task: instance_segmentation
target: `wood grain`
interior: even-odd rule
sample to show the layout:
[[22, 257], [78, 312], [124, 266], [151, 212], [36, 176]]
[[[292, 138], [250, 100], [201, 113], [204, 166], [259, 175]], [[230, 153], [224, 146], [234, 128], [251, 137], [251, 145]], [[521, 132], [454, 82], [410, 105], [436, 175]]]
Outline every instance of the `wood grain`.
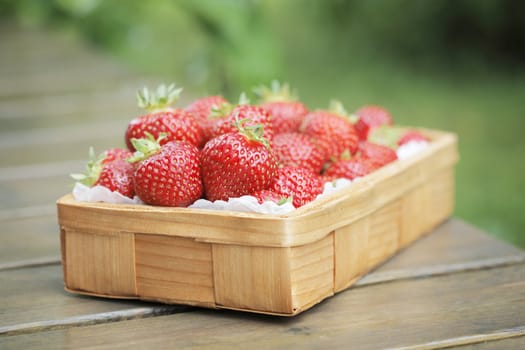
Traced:
[[112, 296], [137, 296], [135, 263], [135, 248], [133, 235], [129, 233], [115, 232], [102, 235], [87, 233], [80, 231], [65, 231], [65, 242], [62, 246], [65, 269], [65, 278], [66, 286], [70, 289]]
[[217, 305], [222, 307], [291, 314], [293, 309], [291, 290], [292, 285], [290, 274], [290, 248], [257, 247], [230, 245], [213, 244], [213, 262], [215, 297]]
[[[4, 181], [0, 181], [0, 198], [10, 199], [0, 202], [0, 211], [26, 207], [48, 205], [53, 203], [66, 192], [70, 192], [73, 188], [73, 181], [68, 174], [78, 170], [81, 172], [85, 170], [82, 168], [76, 168], [57, 176], [52, 176], [48, 177], [12, 179]], [[1, 168], [0, 175], [1, 177]]]
[[[89, 139], [82, 138], [77, 141], [72, 141], [64, 144], [60, 141], [35, 145], [20, 146], [9, 150], [9, 152], [2, 152], [0, 155], [0, 164], [5, 167], [21, 166], [27, 164], [34, 164], [85, 159], [90, 146], [96, 145], [98, 150], [102, 150], [113, 147], [124, 147], [124, 140], [122, 134], [114, 130], [107, 130]], [[58, 148], [62, 150], [59, 152], [55, 151]]]
[[11, 262], [53, 256], [58, 256], [60, 253], [60, 248], [59, 231], [56, 216], [45, 216], [36, 218], [17, 220], [2, 221], [2, 229], [0, 233], [0, 265]]
[[154, 303], [146, 303], [138, 301], [105, 299], [74, 295], [63, 291], [62, 271], [60, 265], [0, 271], [0, 293], [2, 297], [0, 303], [0, 335], [9, 332], [28, 332], [39, 331], [55, 325], [62, 327], [77, 325], [77, 322], [87, 322], [91, 319], [109, 322], [118, 320], [129, 310], [133, 317], [139, 317], [163, 310], [173, 310], [169, 312], [179, 312], [187, 309], [183, 307], [162, 305]]
[[322, 303], [315, 308], [292, 319], [286, 319], [233, 312], [200, 310], [196, 312], [116, 323], [10, 337], [0, 339], [0, 344], [6, 347], [33, 348], [43, 342], [55, 344], [57, 347], [111, 349], [128, 347], [132, 345], [136, 347], [162, 349], [224, 349], [254, 347], [258, 349], [301, 349], [342, 348], [375, 349], [411, 346], [468, 337], [477, 337], [472, 340], [477, 343], [482, 340], [476, 336], [486, 334], [489, 341], [491, 334], [508, 332], [510, 338], [524, 323], [525, 295], [524, 264], [494, 270], [478, 271], [424, 279], [397, 282], [348, 290]]
[[214, 296], [212, 262], [212, 250], [210, 244], [202, 243], [186, 238], [176, 238], [170, 239], [170, 237], [153, 235], [144, 235], [136, 234], [135, 242], [137, 296], [160, 300], [183, 301], [192, 304], [213, 305], [215, 300]]
[[360, 277], [369, 270], [369, 250], [368, 245], [369, 237], [370, 219], [362, 219], [352, 224], [342, 227], [334, 232], [335, 273], [334, 292], [338, 292], [346, 288], [355, 282]]
[[492, 341], [482, 342], [474, 344], [454, 347], [451, 347], [451, 349], [460, 350], [510, 350], [525, 349], [525, 336], [521, 336], [504, 339], [500, 339]]

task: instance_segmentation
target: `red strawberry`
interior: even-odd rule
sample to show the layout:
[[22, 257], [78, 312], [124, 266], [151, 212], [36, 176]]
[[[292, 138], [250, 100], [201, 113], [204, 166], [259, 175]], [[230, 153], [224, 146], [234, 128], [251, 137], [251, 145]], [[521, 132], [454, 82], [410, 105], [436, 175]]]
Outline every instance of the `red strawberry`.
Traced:
[[288, 197], [292, 196], [293, 205], [297, 208], [310, 202], [323, 192], [323, 182], [320, 176], [304, 168], [290, 167], [283, 167], [278, 170], [277, 174], [273, 179], [270, 185], [269, 189], [284, 197]]
[[395, 151], [389, 147], [364, 141], [359, 143], [359, 150], [358, 148], [359, 155], [363, 158], [368, 159], [371, 164], [376, 167], [380, 167], [397, 160], [397, 155]]
[[259, 204], [263, 204], [266, 201], [272, 201], [279, 204], [287, 199], [287, 198], [282, 196], [275, 192], [268, 190], [261, 190], [251, 194], [251, 196], [257, 198]]
[[116, 148], [110, 149], [103, 153], [96, 158], [93, 148], [90, 148], [90, 159], [87, 165], [87, 169], [85, 174], [71, 174], [72, 178], [85, 185], [91, 187], [98, 185], [108, 188], [110, 191], [119, 193], [130, 198], [134, 198], [133, 177], [134, 166], [124, 160], [132, 154], [129, 151]]
[[273, 129], [275, 134], [290, 132], [298, 132], [302, 121], [308, 112], [307, 106], [296, 100], [298, 99], [291, 93], [289, 85], [287, 84], [280, 85], [278, 81], [273, 81], [270, 88], [263, 86], [255, 88], [254, 91], [261, 99], [261, 105], [272, 117]]
[[105, 151], [105, 156], [103, 160], [102, 161], [103, 164], [111, 162], [117, 160], [125, 160], [133, 156], [132, 152], [126, 149], [118, 148], [112, 148]]
[[368, 106], [364, 106], [354, 113], [358, 118], [357, 122], [355, 123], [355, 127], [361, 141], [362, 140], [367, 140], [370, 130], [376, 127], [383, 125], [392, 125], [393, 121], [390, 113], [384, 108], [379, 106], [370, 105]]
[[127, 197], [133, 198], [135, 194], [134, 188], [133, 177], [134, 169], [133, 165], [124, 160], [116, 160], [112, 162], [105, 163], [97, 180], [94, 185], [99, 185], [107, 188], [113, 192], [118, 192]]
[[236, 123], [237, 131], [221, 135], [207, 142], [201, 153], [202, 172], [206, 196], [210, 201], [221, 200], [250, 194], [260, 190], [266, 189], [274, 176], [277, 168], [277, 160], [269, 148], [268, 141], [262, 137], [264, 130], [261, 125], [250, 125], [249, 120], [240, 120]]
[[146, 137], [146, 133], [152, 134], [154, 138], [158, 138], [162, 132], [168, 136], [162, 140], [162, 144], [175, 140], [186, 141], [200, 148], [203, 141], [203, 137], [201, 128], [196, 120], [188, 112], [178, 109], [174, 109], [169, 107], [179, 96], [182, 89], [175, 89], [175, 84], [169, 86], [160, 85], [156, 92], [150, 92], [145, 88], [137, 94], [138, 98], [139, 106], [145, 108], [148, 113], [132, 120], [128, 126], [125, 135], [125, 139], [128, 149], [135, 150], [131, 141], [132, 137], [138, 139]]
[[356, 157], [351, 159], [345, 160], [340, 160], [336, 162], [331, 164], [326, 170], [323, 175], [332, 180], [340, 178], [346, 178], [351, 180], [357, 177], [361, 177], [365, 176], [374, 170], [374, 165], [370, 163], [369, 159]]
[[306, 135], [294, 132], [295, 133], [287, 133], [277, 134], [274, 138], [272, 148], [281, 166], [290, 166], [303, 167], [308, 169], [315, 173], [319, 173], [323, 167], [324, 157], [321, 151], [311, 142], [309, 137]]
[[324, 160], [328, 160], [332, 158], [338, 158], [345, 150], [349, 150], [353, 154], [357, 149], [358, 137], [352, 124], [348, 118], [341, 112], [335, 112], [324, 110], [317, 110], [308, 114], [302, 124], [301, 131], [310, 137], [312, 141], [320, 148], [324, 156]]
[[410, 130], [403, 134], [399, 140], [398, 139], [397, 145], [400, 146], [409, 142], [413, 141], [428, 142], [430, 138], [428, 138], [416, 130]]
[[136, 149], [135, 159], [138, 163], [134, 174], [135, 192], [144, 203], [152, 205], [184, 207], [189, 205], [202, 196], [203, 190], [200, 167], [199, 150], [192, 144], [182, 141], [172, 141], [165, 144], [161, 147], [159, 142], [150, 137], [149, 139], [132, 139], [133, 144]]
[[230, 113], [232, 108], [228, 101], [221, 96], [208, 96], [196, 100], [184, 109], [195, 117], [202, 128], [204, 143], [213, 137], [213, 131], [217, 128], [220, 121]]
[[249, 126], [262, 125], [264, 129], [264, 133], [262, 136], [270, 142], [272, 142], [274, 133], [270, 114], [260, 106], [241, 104], [234, 108], [227, 118], [224, 119], [214, 133], [215, 136], [238, 131], [236, 124], [238, 121], [247, 120], [244, 126]]

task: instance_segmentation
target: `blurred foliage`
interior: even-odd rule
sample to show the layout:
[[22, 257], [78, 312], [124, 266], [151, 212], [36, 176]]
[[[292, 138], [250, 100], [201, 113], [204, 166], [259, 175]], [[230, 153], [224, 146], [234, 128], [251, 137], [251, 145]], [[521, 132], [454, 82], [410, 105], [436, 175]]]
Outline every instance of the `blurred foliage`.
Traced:
[[298, 89], [303, 100], [311, 107], [323, 107], [332, 95], [345, 101], [349, 111], [368, 103], [381, 104], [390, 109], [398, 123], [450, 130], [459, 134], [461, 160], [457, 170], [457, 206], [455, 214], [525, 248], [525, 141], [522, 134], [525, 129], [525, 105], [522, 101], [525, 94], [525, 2], [510, 0], [347, 0], [267, 0], [178, 0], [125, 1], [103, 0], [0, 0], [0, 15], [30, 26], [46, 25], [73, 33], [110, 52], [137, 69], [182, 84], [190, 94], [221, 93], [234, 100], [243, 89], [276, 78], [289, 81]]

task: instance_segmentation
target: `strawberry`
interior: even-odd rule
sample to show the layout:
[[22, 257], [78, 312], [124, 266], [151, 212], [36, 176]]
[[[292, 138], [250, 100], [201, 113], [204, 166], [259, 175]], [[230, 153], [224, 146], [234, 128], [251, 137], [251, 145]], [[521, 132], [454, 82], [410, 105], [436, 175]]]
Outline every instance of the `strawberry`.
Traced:
[[196, 118], [202, 129], [203, 135], [204, 143], [213, 137], [213, 131], [217, 128], [220, 121], [228, 115], [233, 107], [231, 105], [228, 101], [221, 96], [207, 96], [194, 101], [183, 110], [192, 114]]
[[132, 120], [128, 125], [125, 135], [125, 139], [128, 149], [134, 151], [135, 149], [131, 141], [134, 138], [138, 139], [146, 137], [146, 133], [150, 133], [157, 139], [162, 132], [168, 136], [162, 140], [162, 144], [175, 140], [186, 141], [200, 148], [203, 141], [203, 137], [201, 128], [195, 118], [188, 112], [178, 109], [173, 109], [170, 106], [179, 96], [182, 89], [176, 89], [174, 84], [169, 86], [160, 85], [154, 93], [145, 88], [137, 94], [139, 106], [146, 109], [147, 114], [143, 115]]
[[345, 150], [349, 150], [353, 154], [357, 149], [358, 137], [354, 128], [340, 104], [338, 105], [332, 103], [332, 107], [338, 109], [333, 111], [323, 110], [319, 110], [309, 113], [304, 120], [301, 126], [301, 131], [310, 137], [312, 142], [320, 148], [323, 154], [324, 160], [329, 160], [332, 158], [338, 158]]
[[[182, 207], [186, 207], [202, 196], [203, 189], [200, 166], [199, 151], [197, 147], [184, 141], [171, 141], [160, 146], [162, 140], [155, 140], [150, 133], [146, 139], [132, 139], [133, 147], [138, 150], [132, 160], [138, 163], [134, 174], [135, 192], [144, 203], [152, 205]], [[166, 136], [162, 134], [159, 139]]]
[[113, 192], [118, 192], [127, 197], [133, 198], [135, 194], [134, 188], [133, 177], [134, 169], [133, 165], [124, 160], [119, 159], [109, 163], [105, 163], [96, 182], [95, 181], [94, 186], [99, 185], [107, 188]]
[[126, 149], [118, 148], [112, 148], [105, 151], [104, 159], [102, 161], [103, 164], [115, 161], [116, 160], [125, 160], [133, 156], [132, 152]]
[[298, 132], [302, 121], [308, 112], [307, 107], [302, 103], [297, 101], [297, 97], [292, 94], [288, 84], [283, 84], [282, 87], [278, 81], [273, 81], [270, 88], [263, 86], [255, 88], [254, 91], [261, 99], [261, 105], [272, 117], [273, 129], [275, 134], [290, 132]]
[[85, 185], [91, 187], [99, 185], [107, 188], [113, 192], [118, 192], [126, 197], [133, 198], [135, 193], [133, 186], [133, 165], [124, 160], [132, 154], [129, 151], [117, 148], [110, 149], [96, 157], [93, 148], [89, 148], [90, 159], [87, 165], [87, 169], [85, 174], [71, 174], [72, 178]]
[[324, 157], [321, 151], [312, 143], [307, 135], [302, 134], [295, 132], [290, 133], [285, 133], [277, 134], [274, 138], [272, 148], [279, 161], [280, 166], [290, 166], [303, 167], [308, 169], [315, 173], [320, 173], [324, 162]]
[[285, 167], [278, 169], [277, 174], [273, 179], [269, 187], [271, 191], [275, 192], [283, 197], [288, 197], [292, 196], [292, 204], [297, 208], [302, 206], [310, 202], [323, 192], [323, 182], [320, 176], [305, 168], [291, 167]]
[[392, 125], [393, 121], [391, 115], [387, 110], [380, 106], [368, 105], [369, 106], [364, 106], [355, 112], [358, 119], [355, 124], [355, 128], [359, 136], [360, 140], [367, 140], [371, 129], [378, 127], [382, 125]]
[[418, 131], [416, 130], [410, 130], [401, 136], [397, 143], [398, 147], [412, 141], [427, 142], [429, 141], [429, 139]]
[[377, 168], [385, 165], [396, 160], [397, 160], [397, 154], [392, 148], [385, 146], [364, 141], [360, 141], [358, 151], [359, 156], [363, 158], [368, 159], [373, 166]]
[[260, 190], [258, 191], [253, 193], [250, 195], [256, 198], [257, 198], [259, 204], [263, 204], [266, 201], [272, 201], [278, 204], [281, 204], [287, 200], [287, 198], [282, 196], [275, 192], [268, 190]]
[[273, 139], [274, 132], [270, 114], [260, 106], [251, 105], [247, 104], [247, 100], [245, 100], [243, 95], [241, 95], [241, 103], [235, 107], [228, 116], [228, 117], [221, 121], [214, 133], [215, 136], [238, 131], [237, 122], [246, 119], [245, 126], [254, 126], [259, 124], [263, 126], [264, 133], [262, 136], [271, 143]]
[[369, 160], [365, 158], [356, 157], [354, 158], [345, 160], [343, 159], [331, 164], [326, 170], [323, 175], [330, 180], [334, 180], [340, 178], [346, 178], [352, 180], [356, 178], [365, 176], [373, 171], [375, 167]]
[[201, 159], [203, 179], [206, 197], [211, 201], [220, 200], [247, 195], [267, 188], [274, 176], [277, 168], [277, 160], [271, 151], [267, 140], [262, 137], [265, 128], [261, 125], [252, 125], [251, 121], [245, 119], [236, 121], [236, 131], [224, 134], [208, 141], [201, 153]]

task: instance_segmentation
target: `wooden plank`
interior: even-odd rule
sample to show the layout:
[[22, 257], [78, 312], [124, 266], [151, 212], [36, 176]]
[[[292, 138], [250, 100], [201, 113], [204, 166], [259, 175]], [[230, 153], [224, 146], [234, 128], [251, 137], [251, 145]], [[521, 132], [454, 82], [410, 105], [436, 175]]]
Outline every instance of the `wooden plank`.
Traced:
[[[0, 181], [0, 198], [5, 199], [0, 202], [0, 210], [4, 210], [8, 209], [54, 204], [56, 200], [65, 194], [71, 192], [74, 182], [69, 176], [70, 173], [84, 171], [84, 167], [76, 167], [69, 170], [61, 169], [64, 171], [62, 175], [56, 176], [31, 178], [30, 175], [37, 176], [39, 173], [29, 173], [25, 179], [23, 177], [19, 180]], [[44, 172], [48, 170], [44, 167], [40, 167]], [[2, 171], [0, 168], [0, 179], [2, 176]], [[38, 170], [39, 167], [34, 167]]]
[[428, 350], [448, 348], [463, 348], [464, 345], [478, 349], [480, 344], [491, 344], [491, 349], [495, 348], [495, 342], [501, 341], [510, 341], [521, 338], [522, 343], [525, 336], [525, 326], [521, 327], [518, 327], [496, 331], [490, 333], [469, 335], [452, 338], [407, 346], [403, 346], [389, 349], [390, 350]]
[[138, 80], [132, 84], [121, 86], [107, 90], [99, 90], [88, 93], [68, 93], [57, 95], [41, 95], [24, 98], [0, 100], [0, 118], [3, 124], [2, 131], [44, 127], [55, 127], [65, 124], [77, 124], [87, 121], [109, 121], [130, 118], [141, 113], [136, 104], [135, 93], [138, 88], [142, 87], [141, 81]]
[[10, 263], [27, 260], [39, 259], [47, 257], [54, 257], [58, 263], [60, 252], [60, 242], [58, 225], [56, 215], [18, 220], [10, 220], [1, 222], [2, 230], [0, 234], [0, 268]]
[[88, 150], [91, 145], [98, 150], [103, 150], [112, 147], [124, 147], [124, 131], [118, 130], [101, 130], [100, 134], [88, 139], [82, 137], [77, 141], [68, 140], [68, 142], [62, 142], [59, 138], [54, 142], [39, 145], [31, 144], [26, 146], [22, 145], [21, 146], [0, 152], [0, 163], [4, 167], [20, 166], [30, 164], [43, 164], [47, 162], [57, 162], [84, 159], [87, 159]]
[[134, 300], [118, 300], [87, 297], [70, 294], [63, 290], [62, 273], [60, 266], [41, 267], [0, 271], [0, 295], [2, 296], [0, 304], [0, 335], [24, 332], [31, 332], [56, 327], [79, 326], [77, 325], [117, 321], [122, 319], [146, 317], [161, 313], [171, 313], [186, 310], [184, 307], [176, 306], [161, 305], [154, 303], [146, 303]]
[[525, 333], [525, 320], [523, 316], [525, 308], [525, 264], [508, 267], [391, 283], [351, 289], [339, 294], [317, 306], [313, 309], [294, 318], [279, 318], [234, 312], [211, 310], [200, 310], [196, 312], [100, 325], [0, 338], [0, 345], [6, 347], [30, 349], [46, 343], [57, 347], [111, 349], [133, 346], [144, 348], [166, 349], [173, 348], [181, 349], [208, 348], [217, 349], [240, 348], [275, 349], [300, 349], [343, 348], [374, 349], [390, 347], [407, 347], [456, 339], [471, 339], [472, 343], [494, 339], [494, 334], [506, 334], [510, 338]]
[[469, 345], [454, 347], [450, 349], [461, 350], [510, 350], [525, 349], [525, 336], [522, 336], [510, 338], [479, 343]]

